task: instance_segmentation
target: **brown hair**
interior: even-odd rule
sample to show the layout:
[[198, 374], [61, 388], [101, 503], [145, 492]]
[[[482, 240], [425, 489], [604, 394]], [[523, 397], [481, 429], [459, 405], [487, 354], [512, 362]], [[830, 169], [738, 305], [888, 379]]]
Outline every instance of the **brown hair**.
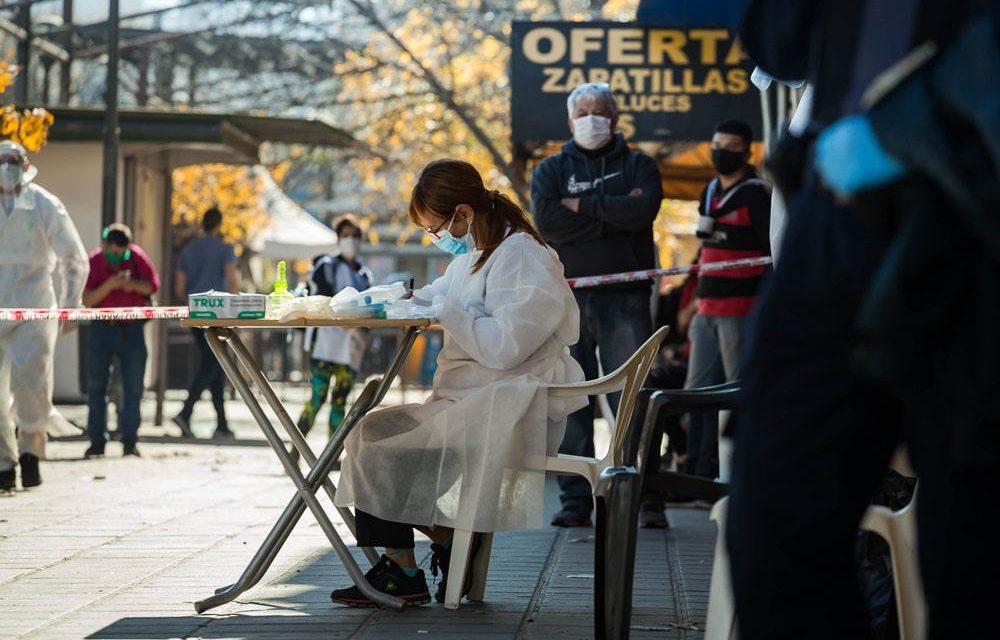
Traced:
[[454, 159], [442, 159], [430, 163], [423, 170], [413, 190], [408, 213], [412, 222], [421, 226], [420, 213], [429, 214], [439, 219], [450, 219], [459, 205], [465, 204], [473, 209], [472, 232], [476, 245], [483, 253], [473, 267], [472, 273], [477, 272], [508, 235], [508, 225], [511, 233], [524, 232], [544, 246], [544, 242], [525, 211], [504, 194], [498, 191], [487, 190], [479, 173], [471, 163]]
[[103, 240], [107, 243], [120, 247], [127, 248], [132, 244], [133, 236], [129, 227], [125, 224], [116, 222], [108, 226], [103, 230], [101, 235]]
[[355, 216], [351, 214], [345, 214], [335, 219], [333, 226], [335, 233], [340, 236], [344, 227], [350, 225], [360, 232], [362, 229], [361, 224]]

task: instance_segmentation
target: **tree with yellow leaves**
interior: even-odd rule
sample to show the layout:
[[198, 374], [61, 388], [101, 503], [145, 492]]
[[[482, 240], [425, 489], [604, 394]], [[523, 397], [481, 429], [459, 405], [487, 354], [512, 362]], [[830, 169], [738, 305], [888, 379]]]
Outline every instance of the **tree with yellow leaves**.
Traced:
[[[47, 142], [48, 129], [55, 122], [52, 114], [41, 108], [19, 111], [12, 105], [5, 105], [0, 116], [0, 136], [20, 144], [29, 151], [38, 152]], [[12, 84], [19, 70], [17, 65], [8, 59], [0, 61], [0, 93], [6, 91]]]
[[175, 228], [175, 239], [182, 242], [199, 230], [204, 211], [214, 205], [223, 213], [222, 237], [234, 246], [237, 256], [246, 253], [250, 239], [269, 224], [270, 219], [262, 205], [263, 183], [251, 167], [216, 164], [186, 166], [174, 170], [172, 184], [172, 223]]
[[335, 72], [342, 82], [341, 101], [353, 107], [347, 114], [350, 123], [359, 129], [359, 138], [388, 158], [358, 158], [353, 161], [367, 186], [373, 205], [386, 205], [386, 198], [397, 211], [405, 203], [417, 173], [426, 162], [445, 155], [462, 157], [482, 169], [489, 184], [508, 188], [523, 206], [529, 205], [526, 178], [512, 166], [509, 151], [509, 85], [508, 78], [510, 21], [517, 19], [627, 19], [633, 16], [638, 0], [454, 0], [450, 2], [418, 3], [408, 0], [339, 0], [336, 5], [364, 21], [365, 28], [356, 31], [366, 41], [355, 49], [347, 48]]

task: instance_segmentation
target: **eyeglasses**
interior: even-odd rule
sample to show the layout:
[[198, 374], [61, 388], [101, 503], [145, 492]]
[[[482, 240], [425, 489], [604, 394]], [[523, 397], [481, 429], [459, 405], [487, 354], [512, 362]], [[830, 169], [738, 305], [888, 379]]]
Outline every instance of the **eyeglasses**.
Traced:
[[450, 227], [451, 222], [454, 220], [454, 214], [451, 218], [443, 222], [434, 229], [427, 227], [422, 227], [430, 236], [436, 240], [440, 239], [440, 235], [439, 235], [442, 230], [447, 225]]

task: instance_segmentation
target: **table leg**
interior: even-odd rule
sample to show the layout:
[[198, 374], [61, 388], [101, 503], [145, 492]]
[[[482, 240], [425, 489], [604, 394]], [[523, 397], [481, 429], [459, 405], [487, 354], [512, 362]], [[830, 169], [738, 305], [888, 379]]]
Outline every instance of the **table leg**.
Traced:
[[[264, 397], [266, 402], [272, 409], [294, 445], [311, 469], [317, 460], [315, 455], [305, 440], [304, 436], [295, 424], [269, 382], [243, 343], [235, 336], [228, 339], [227, 343], [251, 380]], [[355, 522], [353, 513], [348, 508], [336, 507], [338, 512], [352, 533], [356, 536]], [[324, 474], [319, 478], [332, 504], [336, 494], [336, 488], [328, 474]], [[364, 547], [363, 551], [373, 566], [379, 561], [379, 555], [370, 547]], [[340, 450], [335, 454], [339, 458]]]
[[[232, 350], [238, 354], [239, 339], [231, 329], [210, 329], [205, 333], [209, 344], [224, 370], [247, 404], [289, 476], [296, 485], [296, 494], [282, 514], [238, 582], [195, 604], [196, 609], [199, 613], [234, 599], [257, 583], [271, 563], [307, 506], [311, 509], [357, 587], [368, 597], [384, 606], [401, 610], [403, 601], [377, 591], [368, 584], [354, 559], [324, 512], [315, 495], [320, 486], [324, 486], [334, 462], [338, 459], [345, 438], [364, 414], [380, 403], [405, 360], [419, 331], [415, 328], [409, 328], [399, 346], [392, 363], [377, 387], [368, 386], [355, 404], [334, 436], [315, 461], [305, 478], [290, 457], [277, 433], [222, 339], [230, 340]], [[259, 373], [259, 368], [250, 357], [248, 370]], [[281, 404], [274, 396], [277, 407]], [[244, 354], [249, 357], [244, 347]]]

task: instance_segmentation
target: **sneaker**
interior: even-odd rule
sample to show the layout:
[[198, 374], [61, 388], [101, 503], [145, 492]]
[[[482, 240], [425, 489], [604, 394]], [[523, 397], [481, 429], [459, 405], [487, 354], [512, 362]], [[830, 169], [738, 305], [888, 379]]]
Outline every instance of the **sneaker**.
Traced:
[[180, 414], [171, 419], [180, 429], [181, 433], [181, 437], [193, 438], [195, 437], [190, 427], [190, 421], [189, 417], [182, 414]]
[[11, 469], [0, 472], [0, 491], [14, 491], [16, 484], [16, 472], [14, 466]]
[[124, 446], [123, 456], [127, 457], [130, 456], [138, 457], [142, 457], [140, 453], [137, 448], [137, 443], [125, 443]]
[[[380, 560], [365, 576], [366, 580], [380, 592], [400, 598], [404, 601], [404, 606], [411, 607], [430, 603], [430, 596], [423, 571], [419, 569], [415, 576], [411, 577], [406, 575], [401, 568], [386, 555], [382, 555]], [[374, 608], [380, 606], [365, 596], [355, 585], [347, 588], [331, 591], [331, 600], [336, 603], [352, 607], [365, 608]]]
[[30, 488], [39, 486], [42, 482], [39, 467], [40, 458], [30, 453], [24, 453], [19, 458], [19, 463], [21, 467], [21, 480], [23, 488]]
[[91, 444], [84, 453], [84, 459], [91, 459], [89, 458], [104, 456], [105, 454], [105, 443], [92, 443]]
[[[449, 571], [451, 549], [435, 543], [431, 543], [431, 570], [432, 576], [437, 577], [440, 570], [441, 576], [435, 595], [435, 601], [442, 604], [445, 600], [447, 587], [447, 579]], [[475, 534], [472, 539], [469, 562], [470, 568], [481, 547], [482, 539], [479, 534]], [[472, 586], [472, 574], [470, 570], [465, 577], [462, 592], [462, 598], [468, 594]]]
[[212, 436], [213, 439], [234, 439], [236, 434], [227, 427], [218, 427], [215, 431]]
[[556, 513], [551, 521], [551, 526], [564, 527], [588, 527], [592, 526], [591, 513], [590, 509], [571, 504], [563, 507], [560, 511]]
[[665, 529], [669, 528], [669, 523], [664, 512], [664, 504], [657, 502], [646, 502], [641, 505], [639, 516], [639, 525], [641, 528], [654, 529]]

